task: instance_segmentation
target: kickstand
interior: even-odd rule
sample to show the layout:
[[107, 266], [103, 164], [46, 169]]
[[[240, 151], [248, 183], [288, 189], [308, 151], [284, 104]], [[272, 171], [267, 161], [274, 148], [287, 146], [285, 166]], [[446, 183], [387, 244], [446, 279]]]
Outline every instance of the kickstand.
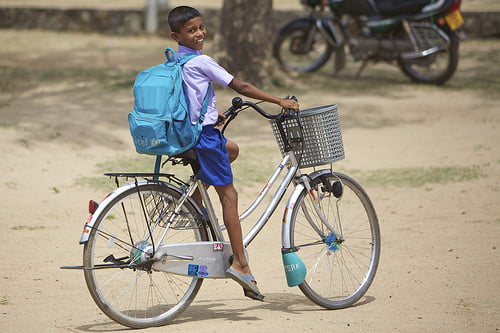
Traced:
[[359, 68], [355, 76], [356, 80], [357, 79], [361, 76], [362, 71], [364, 70], [368, 63], [368, 60], [363, 60], [360, 67]]

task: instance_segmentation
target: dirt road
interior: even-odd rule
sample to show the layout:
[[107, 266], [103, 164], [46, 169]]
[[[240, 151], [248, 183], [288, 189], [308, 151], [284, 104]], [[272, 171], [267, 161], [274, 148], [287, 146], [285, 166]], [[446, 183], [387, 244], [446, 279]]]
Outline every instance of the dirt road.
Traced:
[[[500, 99], [475, 87], [460, 88], [460, 80], [466, 80], [480, 64], [466, 61], [448, 87], [413, 86], [395, 70], [387, 70], [388, 78], [373, 79], [381, 72], [366, 72], [365, 82], [372, 82], [371, 87], [351, 81], [352, 90], [341, 90], [342, 80], [331, 80], [331, 88], [300, 90], [298, 94], [303, 108], [338, 102], [345, 143], [346, 159], [336, 164], [337, 168], [358, 178], [365, 186], [377, 209], [382, 231], [382, 256], [375, 282], [361, 302], [348, 310], [326, 311], [311, 303], [296, 288], [288, 289], [283, 273], [280, 252], [280, 212], [271, 220], [268, 227], [249, 249], [253, 270], [267, 299], [263, 304], [244, 298], [238, 285], [231, 281], [207, 280], [190, 308], [168, 327], [147, 329], [143, 332], [316, 332], [328, 330], [347, 332], [492, 332], [500, 330], [500, 240]], [[130, 90], [118, 87], [121, 83], [110, 71], [134, 70], [162, 60], [158, 56], [139, 51], [144, 45], [161, 50], [162, 40], [136, 39], [44, 33], [2, 32], [0, 39], [5, 47], [0, 53], [0, 66], [9, 79], [3, 82], [0, 98], [0, 186], [3, 263], [0, 270], [0, 332], [107, 332], [125, 329], [104, 316], [90, 299], [81, 271], [60, 270], [61, 265], [81, 265], [82, 247], [77, 243], [87, 215], [87, 199], [101, 199], [106, 192], [95, 184], [103, 171], [124, 171], [137, 158], [129, 137], [126, 120], [132, 101]], [[247, 114], [234, 126], [229, 135], [241, 144], [242, 158], [235, 164], [236, 182], [244, 207], [260, 187], [245, 180], [245, 173], [277, 157], [277, 150], [267, 124]], [[220, 105], [226, 105], [234, 95], [228, 91], [219, 91]], [[479, 48], [470, 44], [464, 43], [463, 54], [468, 55]], [[276, 94], [286, 95], [289, 91], [275, 89]], [[27, 79], [10, 79], [25, 74]], [[259, 158], [243, 156], [257, 153]]]

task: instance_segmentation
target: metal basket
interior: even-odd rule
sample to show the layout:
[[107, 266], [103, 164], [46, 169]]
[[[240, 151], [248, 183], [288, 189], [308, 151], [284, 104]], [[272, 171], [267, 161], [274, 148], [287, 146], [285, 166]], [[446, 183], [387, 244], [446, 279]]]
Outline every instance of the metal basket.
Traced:
[[[333, 163], [344, 158], [344, 150], [336, 103], [335, 104], [300, 110], [300, 121], [295, 118], [286, 120], [283, 124], [284, 130], [290, 143], [301, 168], [305, 168], [310, 167]], [[275, 120], [271, 120], [270, 122], [279, 147], [282, 154], [284, 154], [284, 144]]]

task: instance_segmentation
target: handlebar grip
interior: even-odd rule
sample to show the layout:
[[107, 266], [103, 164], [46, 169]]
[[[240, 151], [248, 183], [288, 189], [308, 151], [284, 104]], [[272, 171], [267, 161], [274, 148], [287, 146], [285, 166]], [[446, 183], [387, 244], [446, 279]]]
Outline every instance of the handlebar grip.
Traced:
[[[295, 111], [294, 109], [283, 109], [282, 111], [285, 116], [293, 117], [294, 116], [297, 114], [298, 114], [299, 110]], [[288, 96], [284, 99], [289, 99], [298, 102], [298, 100], [296, 96]]]

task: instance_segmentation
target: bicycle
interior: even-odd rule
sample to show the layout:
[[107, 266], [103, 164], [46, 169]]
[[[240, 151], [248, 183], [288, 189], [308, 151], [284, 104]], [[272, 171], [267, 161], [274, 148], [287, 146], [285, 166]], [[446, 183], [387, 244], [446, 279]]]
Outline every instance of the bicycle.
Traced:
[[[193, 174], [187, 182], [169, 173], [161, 173], [162, 156], [157, 156], [154, 173], [105, 173], [116, 180], [117, 189], [111, 193], [99, 204], [91, 200], [89, 204], [90, 217], [86, 223], [80, 241], [84, 245], [82, 266], [62, 267], [83, 269], [87, 286], [94, 301], [107, 316], [126, 327], [139, 328], [165, 325], [173, 320], [190, 305], [200, 288], [204, 278], [229, 278], [225, 274], [231, 259], [231, 247], [223, 235], [224, 226], [219, 224], [207, 191], [196, 175], [198, 169], [195, 152], [191, 150], [177, 156], [169, 157], [164, 163], [180, 164], [191, 167]], [[250, 108], [269, 119], [283, 158], [256, 199], [240, 216], [240, 220], [246, 219], [261, 203], [283, 171], [287, 170], [266, 208], [244, 239], [245, 248], [249, 245], [269, 220], [290, 185], [295, 187], [287, 202], [283, 217], [282, 238], [282, 252], [285, 274], [289, 287], [298, 286], [305, 296], [318, 305], [327, 309], [339, 309], [351, 306], [365, 294], [374, 279], [380, 257], [380, 234], [377, 216], [374, 207], [364, 189], [352, 177], [326, 169], [316, 170], [309, 174], [302, 173], [300, 169], [333, 163], [344, 157], [343, 146], [336, 104], [299, 111], [286, 110], [274, 115], [269, 114], [256, 104], [236, 97], [225, 114], [227, 118], [223, 131], [240, 112]], [[190, 196], [197, 187], [200, 191], [207, 213], [203, 213]], [[119, 182], [121, 178], [133, 180], [121, 187]]]

